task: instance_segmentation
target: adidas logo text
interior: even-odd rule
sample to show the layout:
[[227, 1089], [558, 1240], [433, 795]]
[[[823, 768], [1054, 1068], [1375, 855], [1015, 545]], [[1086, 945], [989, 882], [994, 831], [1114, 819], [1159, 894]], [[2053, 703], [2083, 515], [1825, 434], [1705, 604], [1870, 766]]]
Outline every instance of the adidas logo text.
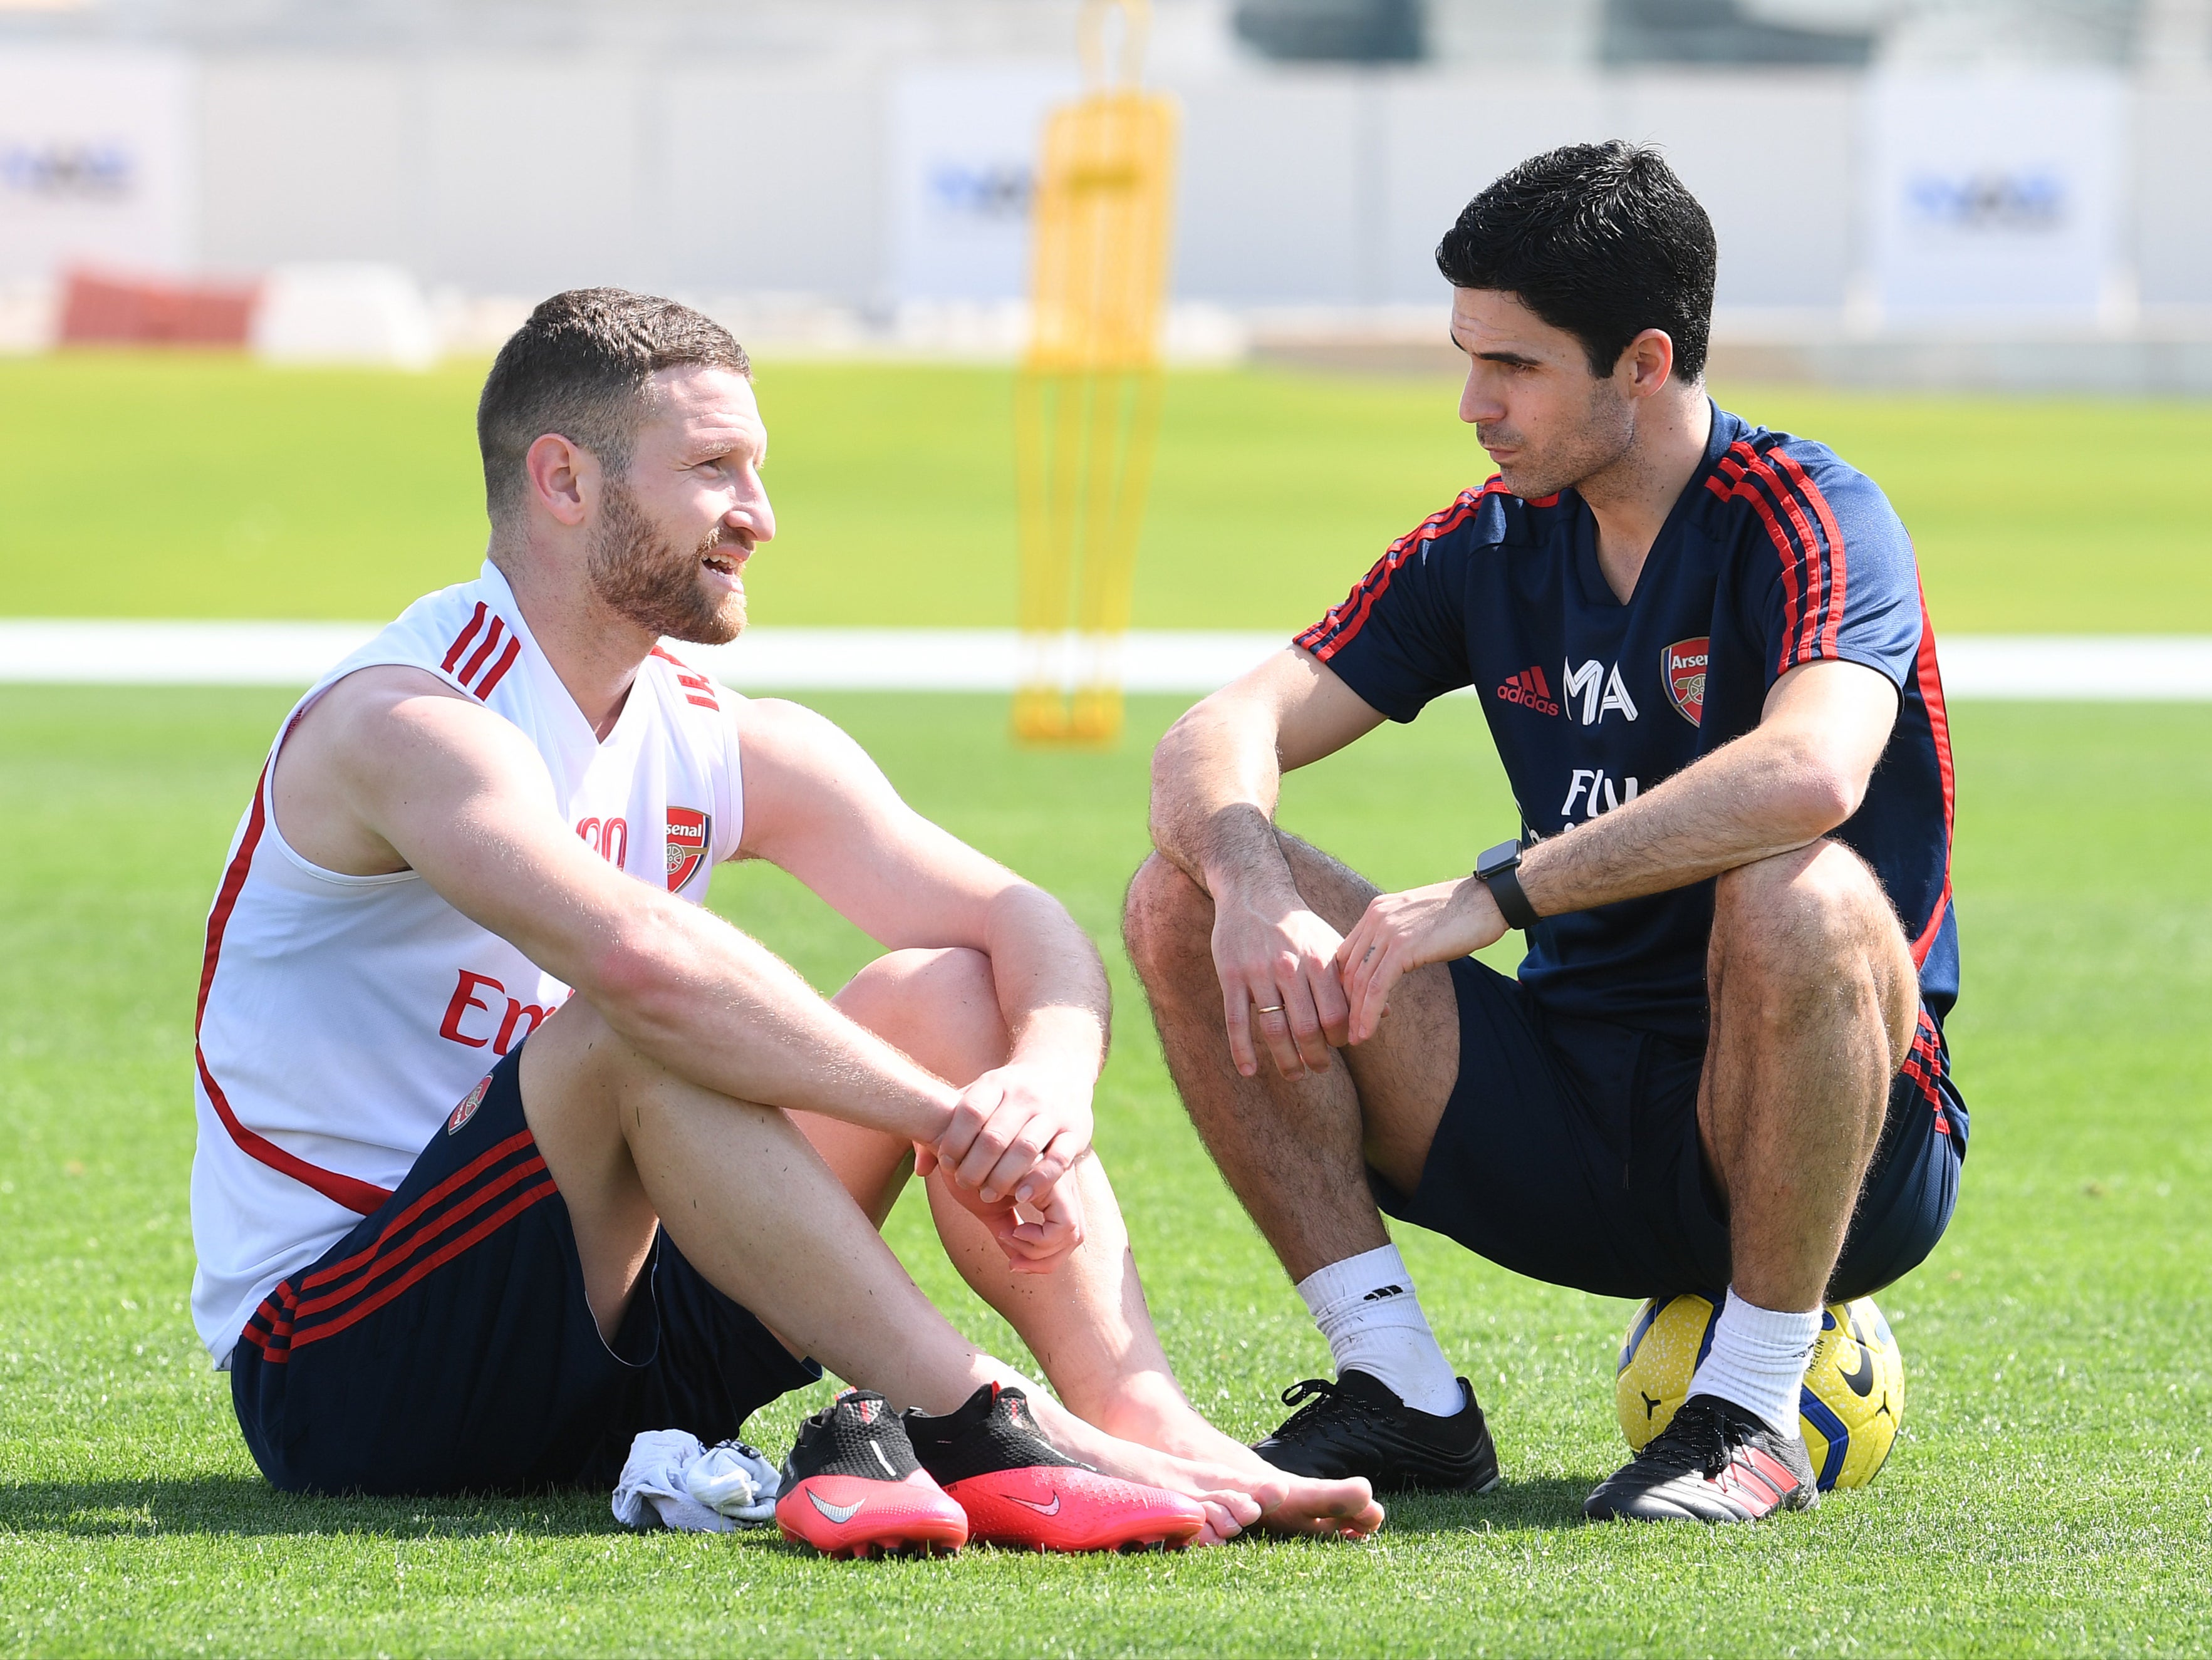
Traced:
[[1519, 705], [1539, 714], [1555, 716], [1560, 713], [1560, 706], [1554, 699], [1541, 666], [1532, 666], [1499, 685], [1495, 693], [1501, 701]]

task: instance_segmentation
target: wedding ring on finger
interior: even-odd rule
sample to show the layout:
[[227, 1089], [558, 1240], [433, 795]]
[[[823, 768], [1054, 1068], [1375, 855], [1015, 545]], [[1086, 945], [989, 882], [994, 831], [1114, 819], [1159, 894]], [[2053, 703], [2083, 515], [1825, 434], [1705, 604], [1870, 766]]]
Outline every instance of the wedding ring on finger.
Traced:
[[1261, 1014], [1275, 1013], [1283, 1012], [1285, 1005], [1279, 1004], [1255, 1007], [1255, 1012]]

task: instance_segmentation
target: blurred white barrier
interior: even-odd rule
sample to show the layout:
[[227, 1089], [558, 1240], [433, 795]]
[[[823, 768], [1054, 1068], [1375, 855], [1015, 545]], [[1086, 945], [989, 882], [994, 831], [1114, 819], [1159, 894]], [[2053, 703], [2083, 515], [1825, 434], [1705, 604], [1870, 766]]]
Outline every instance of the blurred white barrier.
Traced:
[[323, 363], [427, 368], [441, 356], [442, 343], [437, 320], [414, 277], [402, 267], [370, 264], [308, 264], [278, 266], [264, 279], [252, 325], [251, 344], [258, 356], [273, 362], [305, 365]]
[[[305, 685], [377, 631], [372, 623], [190, 622], [0, 619], [0, 684]], [[690, 649], [723, 682], [744, 690], [1010, 691], [1018, 678], [1018, 637], [1014, 630], [763, 628], [725, 648]], [[1949, 635], [1940, 642], [1944, 682], [1951, 698], [2049, 701], [2212, 702], [2212, 635], [2014, 636]], [[1222, 685], [1286, 644], [1284, 632], [1135, 631], [1121, 649], [1125, 683], [1129, 691], [1200, 695]]]
[[150, 684], [305, 686], [378, 632], [374, 623], [100, 620], [0, 619], [0, 682], [99, 684]]

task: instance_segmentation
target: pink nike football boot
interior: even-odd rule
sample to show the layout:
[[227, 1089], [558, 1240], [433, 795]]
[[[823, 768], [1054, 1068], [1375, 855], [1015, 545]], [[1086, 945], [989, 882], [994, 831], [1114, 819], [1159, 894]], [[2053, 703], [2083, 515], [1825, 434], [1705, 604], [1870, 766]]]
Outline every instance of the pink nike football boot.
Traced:
[[879, 1393], [847, 1389], [830, 1407], [804, 1420], [785, 1463], [775, 1518], [785, 1537], [834, 1557], [957, 1552], [969, 1538], [969, 1523], [960, 1504], [946, 1493], [918, 1462], [899, 1417]]
[[909, 1408], [902, 1418], [920, 1465], [966, 1511], [971, 1539], [1011, 1548], [1070, 1553], [1182, 1548], [1204, 1526], [1204, 1512], [1194, 1500], [1166, 1491], [1108, 1476], [1061, 1453], [1042, 1434], [1023, 1390], [991, 1384], [980, 1389], [956, 1412], [938, 1417]]

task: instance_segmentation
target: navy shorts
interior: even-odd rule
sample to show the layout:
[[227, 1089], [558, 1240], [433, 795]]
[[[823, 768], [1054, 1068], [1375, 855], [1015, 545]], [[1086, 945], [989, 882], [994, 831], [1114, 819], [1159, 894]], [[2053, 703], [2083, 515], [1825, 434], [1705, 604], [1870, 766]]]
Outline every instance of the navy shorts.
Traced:
[[526, 1123], [519, 1090], [520, 1046], [498, 1064], [475, 1111], [437, 1134], [393, 1195], [310, 1267], [276, 1286], [248, 1323], [230, 1366], [234, 1408], [252, 1454], [270, 1483], [283, 1491], [398, 1494], [516, 1492], [576, 1485], [612, 1486], [636, 1432], [686, 1428], [709, 1444], [733, 1437], [757, 1408], [821, 1376], [815, 1364], [794, 1359], [750, 1313], [707, 1282], [661, 1232], [612, 1345], [603, 1340], [587, 1303], [570, 1218]]
[[[1492, 1261], [1527, 1276], [1603, 1295], [1637, 1298], [1721, 1291], [1731, 1280], [1727, 1216], [1702, 1158], [1696, 1113], [1704, 1049], [1610, 1023], [1548, 1015], [1518, 982], [1470, 958], [1451, 963], [1461, 1026], [1461, 1068], [1415, 1192], [1405, 1195], [1370, 1172], [1379, 1204], [1389, 1214], [1444, 1234]], [[1968, 1114], [1950, 1080], [1941, 1031], [1923, 1009], [1911, 1056], [1893, 1086], [1884, 1129], [1829, 1289], [1832, 1299], [1863, 1296], [1894, 1281], [1924, 1260], [1942, 1237], [1954, 1206], [1968, 1134]]]

